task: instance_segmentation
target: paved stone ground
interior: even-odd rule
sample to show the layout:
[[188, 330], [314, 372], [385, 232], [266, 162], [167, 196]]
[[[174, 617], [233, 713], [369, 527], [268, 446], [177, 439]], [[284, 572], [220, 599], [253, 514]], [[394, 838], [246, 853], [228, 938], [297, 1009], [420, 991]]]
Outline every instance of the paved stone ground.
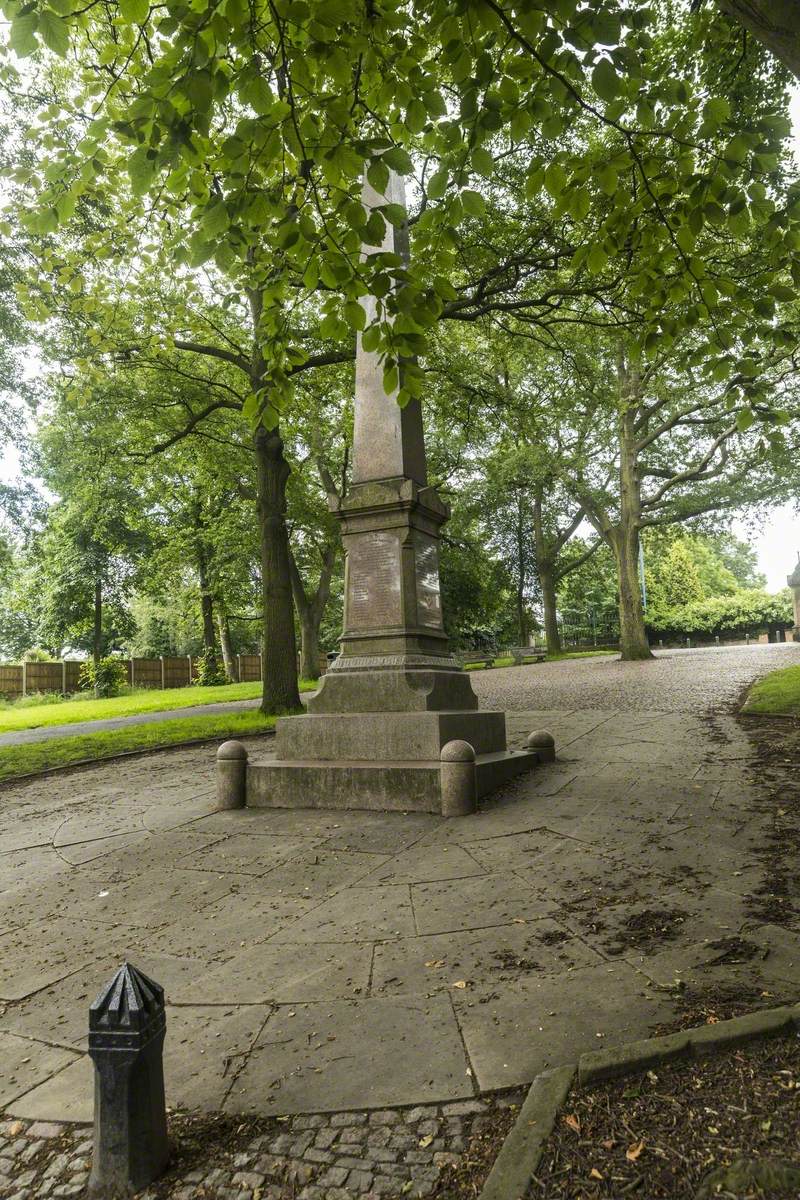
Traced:
[[[507, 707], [512, 744], [533, 727], [549, 726], [558, 738], [559, 762], [519, 780], [480, 813], [454, 822], [419, 814], [213, 811], [213, 753], [194, 748], [94, 767], [0, 789], [0, 1111], [25, 1121], [90, 1120], [92, 1071], [84, 1049], [88, 1003], [126, 956], [165, 985], [169, 1001], [166, 1070], [169, 1101], [192, 1108], [284, 1116], [451, 1104], [527, 1083], [539, 1071], [601, 1044], [639, 1037], [674, 1017], [680, 1000], [674, 984], [755, 981], [774, 999], [797, 998], [800, 929], [748, 923], [744, 897], [764, 879], [751, 850], [767, 828], [746, 734], [724, 709], [748, 678], [800, 659], [800, 646], [677, 653], [626, 668], [603, 659], [475, 673], [483, 703]], [[745, 929], [759, 956], [743, 967], [723, 947]], [[340, 1195], [371, 1194], [346, 1182]]]

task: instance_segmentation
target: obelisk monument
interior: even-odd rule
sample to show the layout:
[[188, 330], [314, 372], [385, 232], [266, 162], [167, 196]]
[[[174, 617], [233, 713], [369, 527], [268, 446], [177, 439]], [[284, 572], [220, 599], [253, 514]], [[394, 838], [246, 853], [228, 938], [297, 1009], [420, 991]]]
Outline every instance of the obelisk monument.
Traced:
[[[364, 350], [360, 334], [357, 343], [352, 486], [338, 508], [345, 554], [345, 602], [341, 653], [308, 703], [308, 714], [279, 719], [276, 729], [276, 757], [248, 763], [246, 793], [248, 806], [357, 808], [457, 812], [471, 811], [479, 796], [551, 755], [546, 744], [516, 752], [507, 751], [504, 713], [480, 712], [470, 678], [451, 654], [443, 625], [439, 579], [439, 535], [450, 511], [427, 481], [421, 405], [416, 399], [401, 408], [395, 394], [386, 394], [379, 355]], [[364, 256], [389, 252], [408, 261], [408, 232], [387, 222], [381, 246], [364, 246]], [[393, 174], [385, 197], [364, 182], [363, 203], [373, 210], [387, 203], [405, 205], [402, 178]], [[368, 325], [375, 319], [375, 300], [364, 299]]]

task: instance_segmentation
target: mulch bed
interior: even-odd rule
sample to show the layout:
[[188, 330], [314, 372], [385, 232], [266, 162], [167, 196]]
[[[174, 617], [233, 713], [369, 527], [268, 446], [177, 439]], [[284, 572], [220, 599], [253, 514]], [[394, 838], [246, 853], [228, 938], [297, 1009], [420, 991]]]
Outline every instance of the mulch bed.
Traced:
[[633, 1196], [648, 1200], [796, 1200], [800, 1193], [800, 1036], [755, 1042], [703, 1061], [679, 1060], [634, 1077], [604, 1083], [589, 1091], [574, 1091], [567, 1099], [528, 1193], [528, 1200], [590, 1200]]
[[797, 869], [800, 853], [800, 720], [792, 718], [743, 717], [741, 721], [755, 749], [755, 761], [752, 766], [759, 779], [769, 790], [763, 802], [772, 814], [772, 827], [755, 856], [764, 870], [764, 882], [747, 901], [753, 919], [796, 929], [800, 927], [800, 874]]

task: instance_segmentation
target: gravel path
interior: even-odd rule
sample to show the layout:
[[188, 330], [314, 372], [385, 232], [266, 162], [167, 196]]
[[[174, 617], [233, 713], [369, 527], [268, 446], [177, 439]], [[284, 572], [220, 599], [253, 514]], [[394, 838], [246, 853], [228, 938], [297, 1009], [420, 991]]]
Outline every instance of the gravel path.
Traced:
[[653, 661], [623, 663], [617, 657], [605, 656], [472, 672], [473, 683], [483, 708], [498, 708], [514, 711], [546, 709], [582, 710], [611, 709], [620, 712], [654, 711], [691, 713], [728, 712], [735, 705], [743, 689], [756, 679], [778, 668], [800, 663], [800, 643], [658, 651]]

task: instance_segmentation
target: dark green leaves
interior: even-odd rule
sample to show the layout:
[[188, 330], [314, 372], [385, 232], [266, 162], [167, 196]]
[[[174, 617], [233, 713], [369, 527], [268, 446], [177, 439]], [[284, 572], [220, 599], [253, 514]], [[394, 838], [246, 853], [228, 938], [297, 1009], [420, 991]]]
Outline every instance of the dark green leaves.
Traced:
[[621, 88], [620, 81], [612, 63], [609, 59], [603, 58], [598, 61], [592, 73], [592, 86], [599, 97], [608, 102], [613, 101], [619, 95]]

